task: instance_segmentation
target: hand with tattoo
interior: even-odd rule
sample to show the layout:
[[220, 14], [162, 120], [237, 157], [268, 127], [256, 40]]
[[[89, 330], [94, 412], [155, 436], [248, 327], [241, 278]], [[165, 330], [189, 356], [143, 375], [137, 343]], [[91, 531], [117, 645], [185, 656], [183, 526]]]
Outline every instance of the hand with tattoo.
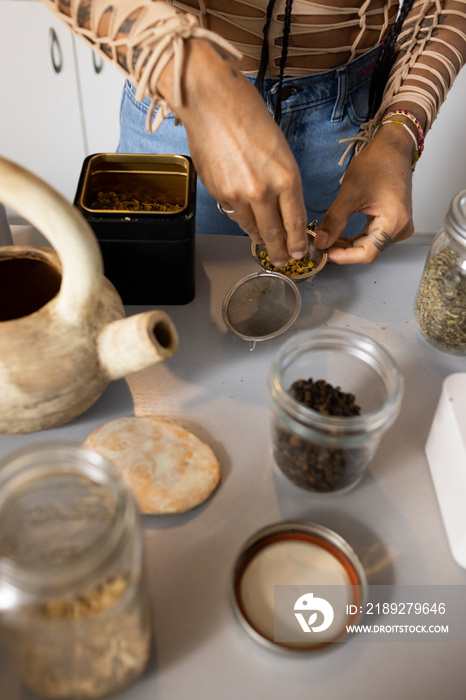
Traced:
[[[412, 176], [413, 142], [404, 129], [399, 129], [396, 124], [386, 124], [383, 129], [378, 130], [374, 139], [351, 162], [347, 169], [337, 197], [324, 216], [316, 240], [317, 247], [328, 250], [330, 260], [338, 264], [371, 263], [391, 244], [410, 237], [414, 231], [412, 216]], [[341, 238], [350, 215], [358, 211], [366, 215], [368, 221], [360, 234], [351, 239]]]

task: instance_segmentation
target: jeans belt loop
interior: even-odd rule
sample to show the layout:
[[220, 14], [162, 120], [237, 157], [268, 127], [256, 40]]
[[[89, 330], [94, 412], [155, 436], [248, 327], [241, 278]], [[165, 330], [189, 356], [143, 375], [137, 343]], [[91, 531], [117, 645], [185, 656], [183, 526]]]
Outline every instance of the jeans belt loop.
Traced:
[[347, 96], [347, 71], [346, 66], [342, 66], [337, 69], [336, 70], [338, 82], [338, 92], [334, 107], [332, 114], [331, 121], [334, 122], [342, 121], [344, 117], [344, 107]]

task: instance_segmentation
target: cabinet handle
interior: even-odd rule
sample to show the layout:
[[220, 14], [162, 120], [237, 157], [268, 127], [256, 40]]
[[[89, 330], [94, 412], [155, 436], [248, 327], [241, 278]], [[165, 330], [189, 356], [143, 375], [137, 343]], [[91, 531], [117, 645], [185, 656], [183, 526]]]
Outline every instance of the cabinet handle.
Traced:
[[54, 28], [50, 28], [49, 32], [50, 50], [52, 64], [54, 69], [55, 73], [59, 74], [62, 70], [63, 66], [63, 59], [61, 47], [56, 33]]
[[104, 63], [103, 59], [99, 56], [93, 51], [92, 52], [92, 57], [94, 70], [96, 74], [100, 74], [102, 72]]

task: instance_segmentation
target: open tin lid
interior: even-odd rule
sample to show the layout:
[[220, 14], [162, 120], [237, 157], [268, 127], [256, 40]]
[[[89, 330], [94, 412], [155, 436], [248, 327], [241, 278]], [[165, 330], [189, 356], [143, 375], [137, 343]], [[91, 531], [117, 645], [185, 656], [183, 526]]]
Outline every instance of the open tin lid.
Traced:
[[295, 283], [290, 279], [282, 274], [270, 272], [262, 272], [249, 275], [237, 282], [228, 292], [223, 302], [222, 311], [223, 319], [229, 330], [242, 339], [249, 341], [250, 350], [254, 349], [256, 342], [271, 339], [286, 331], [295, 321], [299, 313], [301, 305], [301, 297]]
[[243, 627], [260, 644], [281, 653], [310, 652], [344, 640], [348, 635], [347, 625], [357, 624], [364, 610], [367, 594], [367, 582], [364, 570], [355, 552], [339, 534], [319, 524], [302, 521], [286, 521], [265, 527], [247, 541], [237, 557], [232, 577], [231, 596], [234, 610]]

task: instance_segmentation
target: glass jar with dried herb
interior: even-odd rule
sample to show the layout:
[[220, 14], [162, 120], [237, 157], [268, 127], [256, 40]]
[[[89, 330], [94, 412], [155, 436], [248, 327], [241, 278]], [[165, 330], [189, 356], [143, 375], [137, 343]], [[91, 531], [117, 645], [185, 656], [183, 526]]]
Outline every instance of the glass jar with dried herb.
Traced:
[[428, 341], [441, 350], [460, 355], [466, 354], [466, 190], [462, 190], [453, 198], [442, 229], [433, 241], [425, 266], [415, 301], [415, 316], [420, 329]]
[[379, 445], [381, 438], [398, 416], [403, 396], [403, 380], [395, 362], [389, 353], [377, 342], [366, 336], [346, 329], [328, 328], [302, 332], [292, 336], [275, 357], [269, 374], [268, 385], [272, 419], [271, 428], [272, 448], [275, 462], [283, 474], [295, 485], [316, 495], [325, 496], [344, 493], [354, 487], [362, 478]]
[[50, 698], [98, 698], [126, 687], [141, 674], [148, 661], [151, 645], [151, 630], [148, 595], [144, 575], [143, 537], [140, 517], [135, 500], [113, 467], [93, 451], [71, 443], [44, 443], [16, 452], [0, 464], [0, 636], [23, 682], [37, 694]]

